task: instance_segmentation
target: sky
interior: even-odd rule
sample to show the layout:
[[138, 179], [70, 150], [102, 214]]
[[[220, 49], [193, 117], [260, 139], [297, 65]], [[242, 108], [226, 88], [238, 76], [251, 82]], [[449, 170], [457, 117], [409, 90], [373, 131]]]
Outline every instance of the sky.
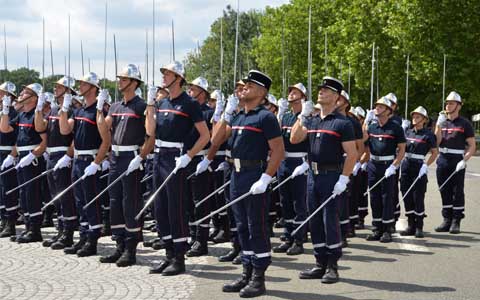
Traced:
[[[27, 43], [29, 67], [38, 71], [42, 77], [43, 45], [43, 19], [45, 23], [45, 76], [52, 75], [50, 41], [52, 45], [54, 74], [65, 74], [65, 62], [68, 58], [68, 18], [70, 14], [70, 74], [77, 78], [82, 77], [82, 65], [81, 44], [83, 44], [84, 72], [93, 71], [103, 78], [104, 71], [105, 0], [0, 0], [1, 53], [3, 59], [5, 54], [3, 27], [5, 28], [6, 40], [7, 68], [11, 70], [27, 66]], [[210, 25], [222, 14], [222, 10], [229, 4], [233, 7], [237, 8], [237, 1], [231, 0], [107, 0], [108, 11], [107, 18], [107, 56], [106, 78], [113, 79], [115, 74], [114, 59], [113, 34], [116, 40], [118, 72], [128, 63], [138, 64], [145, 80], [146, 37], [148, 33], [149, 53], [149, 80], [152, 81], [152, 61], [153, 1], [155, 2], [155, 81], [161, 77], [159, 68], [171, 60], [171, 25], [173, 19], [175, 31], [175, 58], [180, 61], [209, 35]], [[240, 12], [252, 9], [264, 10], [266, 6], [275, 7], [289, 2], [286, 0], [240, 0]], [[4, 59], [0, 63], [0, 68], [4, 70]]]

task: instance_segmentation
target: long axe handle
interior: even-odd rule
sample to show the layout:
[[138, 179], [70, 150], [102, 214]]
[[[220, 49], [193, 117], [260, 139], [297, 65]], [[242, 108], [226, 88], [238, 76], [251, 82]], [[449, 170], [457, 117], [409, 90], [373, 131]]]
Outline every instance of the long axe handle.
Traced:
[[17, 170], [15, 169], [17, 168], [12, 166], [11, 168], [6, 170], [7, 171], [3, 171], [1, 174], [0, 172], [0, 176], [2, 176], [14, 170]]
[[109, 173], [104, 174], [99, 177], [100, 181], [101, 180], [109, 176]]
[[220, 208], [214, 211], [208, 215], [194, 222], [192, 225], [197, 226], [202, 222], [207, 219], [226, 209], [231, 206], [242, 200], [251, 195], [252, 195], [252, 192], [250, 191], [246, 193], [232, 201]]
[[384, 176], [378, 181], [362, 195], [366, 196], [369, 192], [370, 192], [385, 179], [386, 179], [386, 176]]
[[276, 190], [287, 182], [294, 177], [292, 176], [294, 175], [291, 175], [289, 176], [285, 179], [272, 189], [272, 191], [275, 191]]
[[225, 187], [230, 184], [230, 180], [229, 180], [210, 194], [203, 199], [197, 203], [195, 205], [196, 209], [198, 207], [207, 200], [213, 196], [217, 193], [222, 190], [224, 190]]
[[104, 189], [98, 194], [89, 202], [84, 206], [83, 207], [84, 211], [86, 209], [98, 199], [106, 192], [118, 182], [125, 176], [126, 176], [127, 170], [121, 174], [111, 183]]
[[41, 210], [44, 211], [47, 207], [51, 205], [59, 199], [76, 185], [86, 178], [83, 176], [79, 178], [73, 183], [61, 192], [56, 196], [49, 202], [43, 206]]
[[441, 190], [446, 184], [457, 172], [456, 169], [443, 183], [438, 189], [438, 191], [442, 191]]
[[142, 179], [140, 182], [143, 183], [153, 177], [153, 174], [149, 174], [151, 175], [148, 175], [143, 178]]
[[422, 177], [417, 176], [417, 177], [409, 188], [403, 196], [401, 200], [403, 201], [406, 197], [408, 194], [412, 189], [415, 186], [416, 182]]
[[163, 188], [173, 175], [175, 175], [178, 170], [179, 169], [175, 168], [174, 169], [167, 177], [161, 185], [150, 197], [145, 205], [140, 212], [136, 215], [135, 220], [139, 220], [141, 216], [144, 212], [153, 202], [158, 194]]
[[307, 218], [291, 233], [291, 236], [293, 236], [306, 224], [307, 224], [310, 219], [314, 216], [334, 198], [337, 195], [333, 194], [328, 198]]
[[54, 171], [53, 167], [52, 169], [47, 170], [43, 172], [37, 176], [10, 190], [5, 193], [7, 195], [8, 195], [17, 190], [20, 189], [25, 186], [36, 180], [41, 178], [46, 175]]

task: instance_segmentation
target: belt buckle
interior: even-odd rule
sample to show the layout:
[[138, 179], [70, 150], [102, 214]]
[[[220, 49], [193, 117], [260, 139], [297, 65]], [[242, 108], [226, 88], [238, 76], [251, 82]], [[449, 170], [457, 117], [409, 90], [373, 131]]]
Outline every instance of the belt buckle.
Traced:
[[240, 159], [238, 159], [234, 158], [233, 160], [233, 164], [235, 168], [236, 172], [240, 172], [241, 166]]

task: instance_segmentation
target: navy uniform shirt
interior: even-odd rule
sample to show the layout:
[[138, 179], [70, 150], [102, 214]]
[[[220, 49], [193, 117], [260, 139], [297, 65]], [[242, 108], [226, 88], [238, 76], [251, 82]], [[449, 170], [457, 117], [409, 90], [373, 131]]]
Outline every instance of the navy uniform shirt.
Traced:
[[390, 121], [391, 120], [395, 123], [400, 126], [402, 125], [402, 121], [403, 121], [401, 117], [401, 116], [398, 115], [398, 114], [394, 114], [390, 117]]
[[307, 152], [308, 148], [308, 141], [303, 141], [297, 144], [291, 144], [290, 142], [291, 130], [293, 126], [297, 120], [299, 113], [294, 114], [294, 113], [290, 111], [285, 113], [282, 119], [281, 126], [283, 139], [285, 147], [285, 152]]
[[458, 116], [455, 120], [451, 120], [447, 119], [446, 124], [441, 127], [442, 139], [439, 148], [447, 148], [452, 149], [465, 150], [466, 143], [466, 139], [470, 138], [475, 136], [473, 128], [471, 124], [468, 120], [461, 116]]
[[[60, 108], [55, 107], [46, 115], [47, 123], [47, 147], [57, 147], [64, 146], [68, 147], [71, 145], [73, 138], [73, 134], [71, 133], [67, 135], [63, 135], [60, 133], [59, 118], [60, 120], [59, 114]], [[67, 114], [69, 118], [71, 116], [73, 111], [69, 110]]]
[[338, 165], [342, 164], [344, 160], [343, 155], [344, 151], [343, 150], [342, 142], [353, 141], [355, 140], [354, 132], [352, 124], [346, 117], [336, 112], [333, 112], [323, 118], [316, 116], [307, 118], [304, 125], [307, 129], [307, 136], [309, 144], [308, 153], [309, 162], [316, 162], [319, 166], [334, 165]]
[[21, 112], [10, 122], [12, 127], [18, 126], [18, 131], [16, 143], [20, 148], [20, 146], [39, 145], [42, 141], [40, 134], [35, 129], [34, 123], [35, 111], [35, 107], [33, 109], [27, 112]]
[[353, 127], [355, 140], [359, 140], [363, 139], [363, 135], [362, 126], [358, 120], [358, 119], [349, 115], [346, 115], [347, 119], [351, 122]]
[[251, 110], [247, 113], [242, 109], [233, 119], [231, 123], [232, 133], [229, 139], [229, 146], [232, 152], [232, 158], [235, 158], [243, 160], [261, 160], [266, 161], [268, 156], [269, 148], [268, 141], [281, 136], [281, 131], [278, 121], [273, 113], [265, 109], [263, 105], [259, 105], [255, 109]]
[[10, 106], [9, 114], [10, 126], [14, 129], [13, 131], [8, 133], [4, 133], [0, 132], [0, 146], [13, 146], [16, 144], [18, 129], [15, 119], [16, 119], [18, 114], [14, 108]]
[[401, 126], [399, 125], [390, 118], [386, 122], [383, 126], [380, 126], [379, 122], [374, 122], [369, 125], [368, 130], [368, 144], [370, 151], [371, 155], [381, 156], [385, 156], [396, 155], [396, 150], [398, 144], [406, 142], [404, 132]]
[[168, 142], [172, 142], [183, 143], [186, 137], [190, 132], [194, 126], [195, 123], [200, 122], [204, 120], [202, 112], [199, 103], [191, 98], [186, 92], [182, 92], [180, 96], [174, 99], [170, 99], [166, 98], [161, 100], [157, 103], [156, 120], [156, 139]]
[[406, 146], [406, 153], [410, 153], [414, 154], [425, 155], [432, 149], [436, 148], [436, 138], [434, 134], [430, 130], [423, 128], [418, 131], [412, 128], [406, 130], [405, 134], [407, 143]]
[[113, 103], [109, 110], [108, 114], [112, 119], [112, 145], [137, 145], [139, 146], [143, 145], [145, 138], [145, 115], [146, 103], [138, 96], [136, 96], [128, 102], [122, 101]]
[[[184, 144], [184, 152], [185, 152], [191, 149], [194, 145], [198, 139], [200, 135], [195, 127], [194, 126], [186, 138]], [[211, 120], [213, 116], [214, 110], [205, 103], [199, 106], [202, 112], [203, 118], [206, 122], [209, 130], [210, 132], [212, 129], [212, 125], [210, 121]], [[208, 149], [210, 146], [210, 141], [204, 148], [204, 149]]]
[[97, 102], [94, 102], [92, 105], [74, 110], [72, 116], [74, 120], [74, 127], [73, 131], [74, 137], [74, 143], [75, 149], [80, 150], [90, 150], [97, 149], [101, 146], [102, 140], [100, 134], [97, 127], [96, 119], [96, 115], [97, 111], [96, 106]]

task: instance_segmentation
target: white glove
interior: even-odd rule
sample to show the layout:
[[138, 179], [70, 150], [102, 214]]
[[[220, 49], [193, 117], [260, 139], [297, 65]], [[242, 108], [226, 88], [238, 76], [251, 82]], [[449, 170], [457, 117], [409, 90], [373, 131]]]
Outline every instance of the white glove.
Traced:
[[422, 167], [420, 169], [418, 176], [418, 178], [422, 177], [422, 176], [427, 174], [428, 172], [428, 167], [426, 163], [423, 163]]
[[230, 123], [232, 119], [233, 115], [233, 114], [237, 109], [239, 103], [239, 99], [235, 96], [231, 95], [228, 99], [228, 101], [225, 108], [224, 119], [227, 123]]
[[437, 123], [439, 126], [443, 126], [446, 122], [447, 121], [447, 117], [445, 113], [446, 112], [440, 112], [438, 116]]
[[303, 162], [302, 164], [296, 167], [292, 173], [291, 177], [292, 179], [296, 177], [305, 173], [309, 168], [309, 164], [307, 162]]
[[367, 170], [367, 166], [368, 166], [367, 162], [365, 162], [361, 164], [361, 167], [362, 171], [366, 172]]
[[196, 169], [195, 175], [197, 176], [202, 173], [206, 171], [207, 170], [209, 166], [212, 161], [210, 160], [206, 157], [204, 157], [201, 162], [197, 164]]
[[354, 167], [352, 173], [353, 176], [357, 176], [358, 172], [362, 167], [362, 164], [359, 162], [357, 162]]
[[218, 122], [220, 120], [222, 113], [224, 109], [225, 103], [222, 96], [219, 96], [220, 99], [217, 99], [217, 104], [216, 102], [215, 110], [213, 116], [213, 120], [214, 122]]
[[367, 110], [366, 118], [365, 119], [365, 123], [368, 124], [372, 121], [375, 120], [376, 120], [375, 112], [372, 108], [372, 110]]
[[155, 104], [156, 96], [157, 92], [157, 88], [154, 86], [149, 86], [147, 96], [147, 105], [151, 106]]
[[102, 163], [101, 168], [102, 166], [102, 171], [106, 171], [110, 169], [110, 161], [107, 159], [105, 159]]
[[33, 153], [30, 152], [29, 154], [21, 159], [19, 163], [16, 167], [17, 169], [25, 167], [31, 164], [36, 157]]
[[263, 173], [258, 181], [257, 181], [251, 186], [250, 191], [253, 195], [265, 193], [266, 190], [268, 186], [272, 179], [272, 177], [267, 174]]
[[284, 115], [288, 110], [289, 107], [288, 100], [281, 98], [280, 100], [279, 98], [278, 104], [279, 108], [278, 117], [279, 120], [283, 120], [282, 119]]
[[71, 157], [65, 154], [62, 158], [59, 159], [54, 167], [54, 171], [56, 171], [63, 168], [70, 167], [70, 166], [72, 159]]
[[410, 127], [411, 123], [409, 120], [406, 119], [402, 121], [402, 125], [401, 125], [404, 131], [408, 129]]
[[221, 162], [217, 168], [216, 168], [214, 172], [217, 172], [222, 171], [228, 168], [229, 164], [226, 162], [222, 162], [222, 164]]
[[143, 159], [142, 158], [140, 155], [136, 155], [130, 162], [128, 167], [127, 170], [126, 175], [128, 175], [134, 171], [140, 168], [141, 167], [141, 163]]
[[9, 113], [9, 109], [11, 105], [11, 100], [10, 96], [5, 95], [4, 97], [3, 95], [2, 102], [3, 106], [2, 111], [4, 115], [8, 115]]
[[43, 157], [46, 162], [49, 158], [49, 154], [47, 152], [43, 152], [42, 157], [43, 155]]
[[0, 170], [2, 170], [2, 171], [7, 168], [14, 165], [15, 159], [12, 155], [9, 154], [4, 160], [1, 165]]
[[94, 175], [101, 169], [101, 166], [97, 164], [93, 161], [92, 161], [90, 165], [86, 167], [84, 171], [84, 175], [81, 177], [85, 178], [89, 176]]
[[455, 172], [458, 172], [466, 168], [466, 162], [463, 160], [462, 160], [457, 163]]
[[64, 97], [61, 110], [64, 112], [68, 112], [70, 107], [72, 103], [72, 95], [70, 94], [65, 94]]
[[304, 122], [306, 117], [310, 116], [314, 109], [314, 105], [312, 101], [309, 101], [301, 100], [302, 105], [302, 109], [300, 114], [299, 117], [301, 119], [302, 123]]
[[396, 174], [396, 168], [393, 164], [391, 165], [386, 169], [385, 173], [385, 177], [387, 178], [395, 174]]
[[47, 97], [45, 93], [41, 93], [39, 97], [38, 96], [37, 105], [35, 110], [36, 112], [40, 112], [42, 111], [45, 104], [46, 100]]
[[109, 94], [107, 89], [101, 89], [99, 94], [97, 98], [97, 103], [96, 107], [98, 111], [103, 111], [103, 108], [105, 103], [108, 99]]
[[185, 154], [176, 159], [176, 164], [175, 169], [178, 170], [184, 168], [190, 163], [191, 159], [189, 155], [187, 154]]
[[335, 185], [332, 193], [336, 196], [341, 194], [346, 190], [348, 182], [349, 182], [349, 177], [341, 174], [338, 180]]

